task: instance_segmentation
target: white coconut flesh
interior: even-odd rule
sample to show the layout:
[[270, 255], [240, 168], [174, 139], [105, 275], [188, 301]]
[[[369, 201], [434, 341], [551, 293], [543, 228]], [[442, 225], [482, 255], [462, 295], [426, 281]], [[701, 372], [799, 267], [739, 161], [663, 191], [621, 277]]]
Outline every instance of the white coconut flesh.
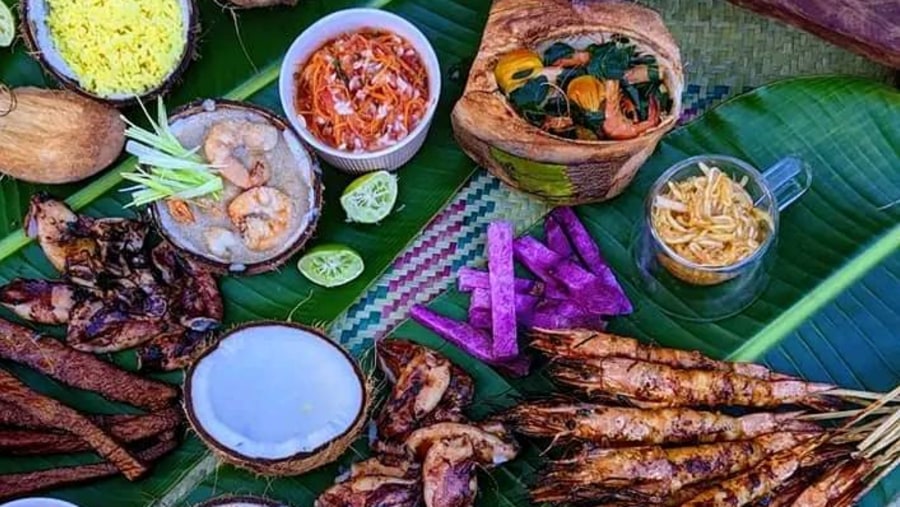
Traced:
[[200, 360], [191, 373], [189, 389], [189, 411], [194, 423], [223, 450], [250, 459], [279, 460], [314, 451], [347, 433], [363, 413], [365, 401], [365, 387], [352, 361], [334, 344], [326, 338], [303, 329], [277, 325], [259, 325], [239, 329], [222, 340], [216, 349]]

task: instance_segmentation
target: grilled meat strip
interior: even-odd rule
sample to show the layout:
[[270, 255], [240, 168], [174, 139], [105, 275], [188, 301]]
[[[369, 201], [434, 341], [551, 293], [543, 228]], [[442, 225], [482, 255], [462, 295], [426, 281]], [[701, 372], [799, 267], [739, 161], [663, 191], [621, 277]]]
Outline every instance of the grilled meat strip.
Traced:
[[[116, 466], [108, 462], [98, 464], [82, 465], [21, 473], [0, 475], [0, 500], [4, 500], [34, 493], [38, 491], [57, 488], [114, 476], [120, 471]], [[148, 463], [156, 461], [178, 447], [174, 432], [168, 432], [160, 435], [156, 442], [149, 447], [136, 453], [137, 457], [142, 461]]]
[[376, 475], [364, 475], [338, 484], [325, 491], [315, 500], [314, 507], [415, 507], [420, 504], [421, 492], [421, 487], [418, 480]]
[[132, 348], [170, 331], [172, 326], [159, 316], [136, 313], [119, 301], [96, 297], [90, 297], [76, 304], [71, 313], [66, 338], [67, 344], [77, 350], [94, 353], [108, 353]]
[[451, 363], [445, 358], [431, 351], [424, 350], [412, 359], [402, 370], [377, 421], [379, 436], [385, 440], [394, 440], [403, 437], [416, 428], [422, 420], [435, 409], [443, 398], [450, 383], [451, 373]]
[[475, 460], [480, 464], [487, 467], [494, 467], [515, 459], [520, 449], [518, 444], [504, 426], [498, 423], [484, 423], [480, 425], [465, 424], [449, 422], [443, 422], [419, 429], [411, 433], [405, 444], [408, 451], [419, 459], [424, 459], [431, 447], [437, 443], [448, 439], [465, 438], [473, 447]]
[[206, 332], [176, 327], [173, 331], [157, 336], [137, 349], [137, 353], [139, 369], [150, 371], [170, 371], [185, 368], [217, 342], [217, 333], [210, 331]]
[[17, 279], [0, 288], [0, 303], [23, 319], [42, 324], [53, 325], [64, 324], [68, 322], [71, 311], [78, 299], [84, 297], [77, 294], [80, 289], [73, 285], [63, 281], [33, 280]]
[[666, 365], [674, 368], [718, 371], [740, 375], [763, 380], [790, 380], [796, 378], [775, 372], [761, 365], [747, 363], [720, 361], [709, 358], [698, 351], [687, 351], [644, 344], [635, 339], [598, 331], [581, 329], [571, 330], [539, 330], [531, 332], [532, 341], [531, 346], [552, 358], [589, 359], [601, 359], [607, 357], [616, 357], [632, 359]]
[[422, 467], [423, 494], [426, 507], [473, 507], [477, 493], [476, 465], [472, 443], [464, 436], [440, 441], [431, 446], [426, 455]]
[[174, 402], [178, 395], [177, 389], [166, 384], [138, 376], [107, 363], [89, 354], [71, 349], [53, 338], [45, 337], [25, 327], [0, 319], [0, 358], [26, 365], [69, 386], [95, 392], [110, 400], [122, 402], [144, 409], [157, 410], [164, 408]]
[[[8, 430], [0, 430], [0, 454], [23, 455], [50, 454], [60, 454], [90, 451], [91, 447], [83, 440], [71, 434], [48, 432], [44, 429], [25, 429], [19, 430], [12, 429]], [[105, 416], [87, 417], [93, 422], [108, 432], [110, 436], [120, 442], [131, 443], [151, 438], [165, 432], [174, 430], [182, 421], [181, 410], [175, 406], [162, 411], [145, 415]]]
[[89, 237], [84, 223], [66, 204], [44, 193], [37, 193], [31, 199], [29, 209], [24, 220], [25, 229], [28, 236], [37, 240], [49, 261], [60, 272], [65, 271], [68, 258], [80, 254], [95, 255], [98, 249], [97, 243]]
[[0, 399], [21, 409], [51, 428], [70, 432], [84, 440], [100, 455], [110, 461], [130, 480], [135, 480], [147, 472], [147, 467], [131, 454], [109, 435], [83, 415], [55, 400], [34, 391], [5, 370], [0, 370]]
[[550, 368], [550, 375], [556, 381], [582, 390], [590, 394], [597, 393], [632, 398], [637, 405], [650, 407], [713, 406], [725, 405], [764, 408], [776, 407], [786, 404], [799, 404], [817, 407], [830, 407], [834, 402], [823, 394], [835, 387], [831, 385], [794, 380], [766, 381], [726, 372], [691, 369], [677, 369], [661, 364], [622, 358], [603, 358], [582, 360], [566, 359], [555, 361]]
[[151, 256], [159, 277], [171, 290], [171, 305], [178, 315], [178, 323], [188, 329], [197, 332], [209, 331], [219, 327], [224, 315], [224, 304], [215, 278], [207, 269], [180, 255], [167, 241], [153, 249]]
[[[471, 404], [474, 398], [474, 380], [461, 368], [451, 363], [449, 384], [441, 400], [434, 410], [423, 418], [416, 427], [422, 427], [441, 422], [465, 422], [466, 418], [462, 411]], [[377, 358], [381, 369], [390, 382], [395, 383], [404, 367], [412, 362], [416, 356], [428, 352], [443, 357], [438, 353], [420, 345], [404, 340], [385, 340], [379, 344]]]

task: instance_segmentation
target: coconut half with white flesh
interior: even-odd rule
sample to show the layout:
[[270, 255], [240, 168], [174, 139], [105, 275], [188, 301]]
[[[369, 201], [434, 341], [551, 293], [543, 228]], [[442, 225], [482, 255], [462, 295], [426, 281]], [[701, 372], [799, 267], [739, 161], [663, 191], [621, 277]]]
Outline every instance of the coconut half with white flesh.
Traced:
[[[245, 168], [264, 168], [266, 177], [250, 187], [242, 189], [223, 176], [224, 189], [217, 198], [206, 196], [191, 202], [180, 202], [187, 214], [187, 219], [168, 200], [158, 201], [149, 206], [149, 211], [158, 232], [186, 256], [219, 274], [253, 275], [277, 269], [303, 248], [315, 231], [322, 210], [324, 188], [320, 167], [315, 156], [303, 144], [299, 135], [287, 121], [267, 109], [252, 104], [221, 99], [215, 100], [208, 99], [194, 102], [176, 110], [169, 119], [169, 129], [185, 148], [195, 150], [211, 165], [211, 145], [223, 148], [230, 162]], [[264, 129], [273, 136], [274, 143], [261, 152], [248, 149], [249, 140], [242, 136], [252, 128]], [[215, 135], [216, 143], [209, 142], [216, 132], [229, 125], [239, 127], [226, 132], [227, 136]]]
[[196, 506], [197, 507], [290, 507], [285, 504], [271, 500], [249, 496], [225, 496], [210, 500]]
[[294, 324], [263, 322], [240, 326], [222, 338], [216, 347], [197, 360], [187, 373], [184, 390], [186, 412], [190, 424], [203, 441], [225, 462], [260, 474], [277, 476], [298, 475], [334, 461], [351, 445], [366, 424], [369, 393], [365, 378], [354, 359], [343, 349], [317, 330]]

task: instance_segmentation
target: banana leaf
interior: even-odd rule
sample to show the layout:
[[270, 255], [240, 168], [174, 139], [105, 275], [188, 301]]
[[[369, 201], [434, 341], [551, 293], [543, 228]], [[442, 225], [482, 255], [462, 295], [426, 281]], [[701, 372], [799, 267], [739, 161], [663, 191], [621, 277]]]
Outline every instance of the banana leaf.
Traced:
[[[900, 211], [890, 205], [900, 193], [900, 182], [894, 178], [900, 127], [888, 119], [900, 112], [900, 94], [890, 88], [853, 78], [830, 77], [795, 79], [765, 87], [734, 100], [668, 136], [624, 196], [609, 203], [580, 207], [578, 211], [623, 282], [638, 310], [630, 317], [613, 320], [611, 330], [671, 346], [699, 349], [718, 357], [769, 362], [782, 370], [816, 380], [836, 382], [851, 388], [886, 390], [900, 382], [900, 356], [895, 337], [899, 311], [889, 303], [897, 285]], [[687, 156], [708, 152], [731, 153], [762, 167], [786, 153], [795, 153], [811, 162], [815, 175], [811, 192], [782, 216], [782, 230], [771, 285], [759, 300], [741, 315], [712, 324], [684, 323], [658, 311], [637, 291], [629, 247], [647, 188], [668, 165]], [[319, 488], [327, 486], [342, 464], [300, 478], [260, 481], [229, 467], [219, 467], [200, 480], [186, 480], [185, 506], [225, 492], [265, 494], [294, 505], [309, 505]], [[509, 380], [450, 346], [415, 323], [407, 322], [392, 333], [442, 350], [477, 378], [478, 401], [471, 415], [482, 418], [526, 395], [545, 394], [554, 387], [539, 373], [525, 379]], [[482, 495], [477, 505], [528, 506], [526, 485], [540, 464], [540, 449], [528, 444], [522, 458], [481, 478]], [[436, 311], [464, 319], [468, 297], [451, 290], [430, 304]], [[897, 472], [872, 492], [865, 505], [883, 505], [898, 492]], [[357, 452], [347, 453], [343, 466], [366, 454], [362, 442]], [[892, 255], [891, 260], [860, 282], [860, 278]], [[832, 304], [828, 303], [852, 285], [853, 289]], [[855, 143], [838, 143], [836, 139], [858, 139]], [[363, 357], [365, 347], [354, 352]]]
[[[668, 136], [627, 194], [610, 203], [578, 209], [636, 302], [638, 313], [614, 323], [613, 330], [683, 348], [697, 348], [720, 357], [757, 359], [900, 246], [900, 209], [888, 206], [900, 193], [896, 170], [900, 140], [900, 98], [895, 90], [852, 78], [797, 79], [767, 87], [725, 105], [691, 125]], [[743, 315], [712, 325], [684, 324], [653, 309], [635, 290], [628, 246], [645, 191], [660, 172], [670, 164], [690, 154], [720, 152], [735, 155], [763, 167], [788, 152], [800, 154], [814, 166], [816, 182], [811, 192], [783, 216], [777, 266], [768, 292]], [[401, 210], [376, 229], [344, 224], [335, 199], [348, 180], [328, 170], [326, 211], [317, 241], [342, 241], [362, 251], [370, 268], [359, 281], [338, 290], [321, 291], [308, 284], [289, 266], [279, 273], [246, 279], [229, 277], [223, 284], [231, 323], [258, 318], [284, 319], [296, 308], [294, 319], [309, 323], [326, 323], [342, 312], [440, 208], [475, 168], [452, 143], [448, 112], [465, 79], [465, 62], [474, 55], [490, 3], [474, 0], [394, 0], [374, 3], [407, 17], [423, 29], [437, 49], [445, 77], [445, 94], [431, 135], [422, 153], [401, 174]], [[305, 1], [293, 9], [242, 11], [237, 20], [250, 61], [246, 59], [231, 16], [213, 2], [200, 0], [204, 32], [198, 52], [204, 57], [195, 62], [168, 101], [173, 106], [197, 97], [220, 96], [250, 100], [277, 109], [277, 62], [297, 32], [329, 11], [365, 4], [346, 0]], [[189, 437], [176, 453], [159, 463], [151, 477], [133, 485], [117, 478], [49, 493], [84, 506], [189, 505], [222, 493], [260, 493], [297, 506], [306, 506], [333, 481], [340, 463], [297, 478], [270, 480], [218, 465], [195, 438]], [[18, 231], [27, 197], [41, 187], [7, 180], [0, 182], [0, 283], [16, 276], [54, 276], [40, 252]], [[539, 375], [512, 383], [453, 349], [450, 356], [478, 377], [480, 399], [473, 416], [484, 416], [522, 394], [545, 392], [551, 388]], [[528, 447], [523, 458], [481, 479], [484, 492], [478, 505], [527, 505], [524, 486], [539, 463], [539, 449]], [[95, 215], [123, 215], [124, 197], [115, 191], [121, 181], [115, 169], [86, 185], [58, 187], [49, 190]], [[891, 320], [864, 333], [867, 338], [843, 356], [849, 366], [835, 362], [828, 371], [837, 375], [851, 367], [865, 387], [897, 384], [897, 371], [886, 376], [860, 366], [858, 361], [891, 342]], [[75, 392], [15, 366], [5, 365], [37, 388], [84, 410], [101, 412], [121, 410], [88, 393]], [[45, 83], [39, 69], [20, 49], [0, 62], [0, 79], [10, 85]], [[0, 471], [8, 472], [88, 462], [90, 455], [48, 458], [0, 459]], [[451, 292], [434, 303], [439, 311], [464, 316], [465, 298]], [[414, 324], [405, 324], [396, 333], [440, 347], [441, 341]], [[846, 335], [843, 329], [822, 334], [815, 344], [840, 342]], [[797, 370], [804, 376], [828, 380], [805, 362]], [[871, 321], [889, 318], [863, 306], [858, 313]], [[362, 442], [342, 460], [346, 463], [367, 452]], [[131, 168], [126, 160], [119, 170]]]

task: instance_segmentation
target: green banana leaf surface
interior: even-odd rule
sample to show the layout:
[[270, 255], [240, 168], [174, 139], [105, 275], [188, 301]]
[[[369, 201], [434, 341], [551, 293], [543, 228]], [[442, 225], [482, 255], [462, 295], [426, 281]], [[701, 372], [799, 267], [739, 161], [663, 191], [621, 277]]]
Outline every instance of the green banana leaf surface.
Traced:
[[[860, 79], [829, 77], [796, 79], [764, 87], [724, 105], [667, 137], [626, 193], [614, 201], [577, 209], [635, 302], [636, 313], [613, 322], [612, 331], [731, 359], [762, 360], [812, 379], [838, 382], [849, 387], [884, 390], [898, 384], [897, 313], [889, 301], [898, 284], [896, 256], [864, 280], [858, 281], [900, 248], [900, 207], [889, 205], [900, 196], [898, 169], [900, 142], [900, 95], [896, 90]], [[712, 324], [688, 323], [671, 318], [653, 307], [639, 291], [629, 249], [647, 189], [662, 171], [677, 160], [700, 153], [729, 153], [763, 168], [787, 154], [799, 155], [814, 168], [814, 182], [810, 192], [783, 214], [772, 279], [762, 298], [740, 315]], [[445, 93], [426, 147], [401, 173], [400, 210], [376, 228], [346, 224], [336, 198], [349, 179], [326, 169], [326, 210], [315, 242], [343, 242], [362, 252], [368, 267], [363, 277], [343, 288], [324, 291], [307, 283], [290, 264], [277, 273], [250, 278], [227, 278], [222, 282], [229, 324], [262, 318], [285, 319], [294, 309], [294, 320], [323, 324], [335, 318], [369, 285], [474, 171], [474, 166], [452, 142], [448, 113], [464, 84], [466, 63], [474, 56], [490, 3], [476, 0], [392, 0], [374, 5], [397, 12], [421, 27], [434, 45], [442, 64]], [[197, 59], [166, 101], [171, 107], [201, 97], [228, 96], [278, 109], [277, 76], [280, 55], [303, 28], [328, 12], [365, 3], [342, 0], [305, 1], [293, 9], [241, 11], [236, 21], [213, 1], [200, 0], [203, 30]], [[296, 506], [308, 506], [332, 482], [340, 467], [366, 453], [363, 441], [339, 463], [299, 477], [271, 480], [219, 465], [195, 437], [189, 436], [177, 451], [157, 464], [151, 477], [134, 484], [119, 478], [49, 492], [85, 507], [101, 506], [190, 505], [223, 493], [260, 493]], [[54, 277], [52, 270], [37, 247], [28, 244], [20, 230], [22, 213], [32, 192], [46, 189], [97, 216], [124, 216], [118, 171], [130, 169], [134, 161], [123, 161], [121, 166], [85, 185], [45, 188], [8, 180], [0, 181], [0, 283], [16, 277]], [[524, 395], [545, 393], [552, 388], [540, 374], [512, 381], [457, 351], [415, 324], [407, 323], [394, 333], [446, 350], [449, 356], [476, 376], [479, 392], [472, 416], [482, 417]], [[481, 477], [481, 506], [528, 506], [525, 486], [540, 462], [540, 449], [528, 444], [521, 459]], [[3, 364], [35, 387], [82, 410], [102, 413], [124, 410], [91, 394], [68, 389], [19, 367]], [[11, 58], [0, 58], [0, 80], [12, 85], [52, 85], [20, 47]], [[92, 462], [95, 458], [86, 455], [23, 459], [0, 458], [0, 471], [11, 472]], [[467, 300], [452, 291], [432, 303], [439, 312], [463, 317]], [[873, 492], [870, 502], [891, 498], [897, 487], [893, 478]]]

